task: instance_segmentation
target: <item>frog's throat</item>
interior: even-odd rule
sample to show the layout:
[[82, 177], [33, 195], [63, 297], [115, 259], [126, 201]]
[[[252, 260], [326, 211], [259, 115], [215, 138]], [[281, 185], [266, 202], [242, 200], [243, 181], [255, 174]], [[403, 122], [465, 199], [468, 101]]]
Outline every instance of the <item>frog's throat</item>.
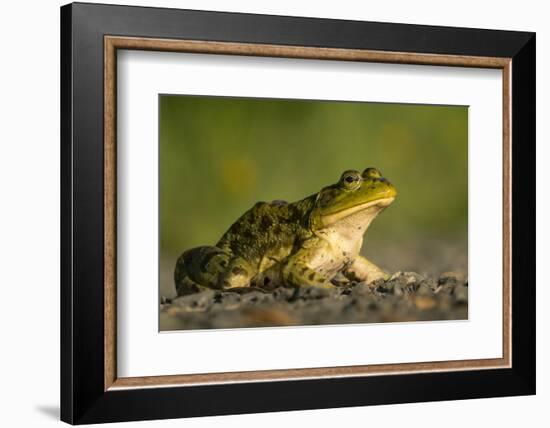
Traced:
[[362, 204], [356, 205], [350, 208], [344, 209], [337, 212], [322, 216], [321, 219], [323, 227], [327, 227], [336, 223], [340, 221], [345, 218], [357, 213], [371, 208], [376, 208], [373, 211], [373, 217], [377, 215], [379, 211], [388, 206], [394, 201], [395, 197], [389, 197], [367, 202]]

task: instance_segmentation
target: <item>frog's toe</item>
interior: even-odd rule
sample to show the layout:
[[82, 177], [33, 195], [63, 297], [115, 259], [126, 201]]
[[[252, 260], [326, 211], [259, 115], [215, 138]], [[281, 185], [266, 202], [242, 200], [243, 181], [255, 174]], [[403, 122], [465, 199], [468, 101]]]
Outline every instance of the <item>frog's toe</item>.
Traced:
[[334, 286], [340, 287], [348, 285], [350, 282], [350, 281], [346, 276], [341, 273], [336, 274], [330, 281]]
[[393, 275], [389, 273], [385, 272], [384, 272], [381, 277], [384, 281], [388, 281], [393, 278]]

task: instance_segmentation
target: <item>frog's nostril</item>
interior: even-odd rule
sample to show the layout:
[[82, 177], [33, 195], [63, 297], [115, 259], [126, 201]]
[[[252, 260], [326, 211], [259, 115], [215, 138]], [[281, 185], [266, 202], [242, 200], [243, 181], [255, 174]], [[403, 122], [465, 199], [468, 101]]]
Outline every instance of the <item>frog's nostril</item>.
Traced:
[[388, 197], [392, 197], [395, 198], [397, 194], [397, 190], [396, 189], [391, 183], [387, 182], [386, 195], [387, 193]]
[[382, 177], [377, 179], [379, 180], [379, 181], [384, 183], [386, 184], [390, 184], [388, 180], [386, 178]]

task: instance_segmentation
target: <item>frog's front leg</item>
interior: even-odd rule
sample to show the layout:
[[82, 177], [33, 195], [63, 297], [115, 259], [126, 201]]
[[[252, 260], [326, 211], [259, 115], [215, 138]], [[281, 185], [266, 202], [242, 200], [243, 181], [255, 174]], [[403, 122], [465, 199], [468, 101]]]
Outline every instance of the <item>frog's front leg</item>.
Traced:
[[364, 257], [359, 255], [354, 259], [353, 263], [344, 270], [343, 273], [349, 280], [359, 282], [370, 282], [374, 281], [378, 279], [386, 279], [390, 276], [386, 272]]
[[228, 251], [214, 246], [203, 246], [188, 250], [181, 255], [176, 264], [174, 275], [175, 284], [178, 295], [184, 295], [200, 291], [204, 288], [219, 289], [239, 287], [245, 287], [249, 285], [250, 280], [255, 272], [249, 263], [240, 257], [236, 257]]

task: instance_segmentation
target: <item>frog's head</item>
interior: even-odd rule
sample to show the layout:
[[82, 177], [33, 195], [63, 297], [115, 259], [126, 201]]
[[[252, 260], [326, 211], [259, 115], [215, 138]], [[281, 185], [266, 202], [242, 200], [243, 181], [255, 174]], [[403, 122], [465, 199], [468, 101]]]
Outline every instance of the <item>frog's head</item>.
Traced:
[[312, 226], [316, 229], [322, 229], [342, 222], [363, 232], [378, 213], [393, 202], [397, 194], [396, 188], [375, 168], [367, 168], [361, 173], [355, 170], [349, 170], [344, 172], [337, 183], [324, 188], [318, 193], [312, 215], [313, 222]]

